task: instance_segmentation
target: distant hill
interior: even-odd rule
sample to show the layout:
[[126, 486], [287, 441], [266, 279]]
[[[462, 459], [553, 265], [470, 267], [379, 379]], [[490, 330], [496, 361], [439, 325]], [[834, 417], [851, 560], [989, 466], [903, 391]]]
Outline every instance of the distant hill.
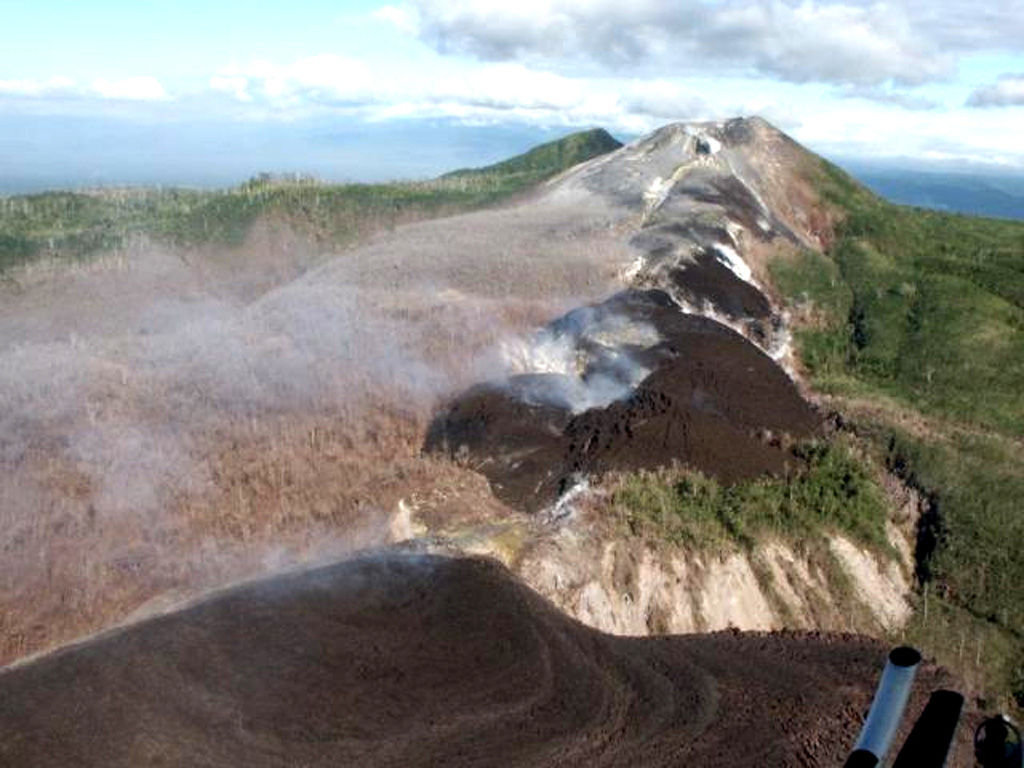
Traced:
[[327, 247], [346, 245], [371, 232], [405, 222], [473, 210], [502, 201], [577, 164], [619, 148], [622, 144], [601, 128], [572, 134], [536, 147], [523, 154], [484, 168], [458, 170], [434, 180], [380, 184], [332, 184], [305, 177], [278, 177], [263, 173], [239, 186], [222, 190], [201, 190], [168, 188], [112, 189], [89, 192], [55, 191], [31, 195], [0, 197], [0, 272], [40, 257], [81, 258], [115, 250], [138, 235], [173, 246], [240, 245], [256, 220], [270, 216], [283, 220], [291, 227]]
[[624, 145], [605, 130], [599, 128], [572, 134], [563, 138], [540, 145], [522, 154], [489, 166], [457, 170], [440, 177], [446, 179], [497, 175], [540, 181], [580, 163], [615, 150]]
[[1024, 219], [1024, 176], [1016, 176], [975, 173], [935, 172], [886, 167], [860, 166], [853, 164], [848, 167], [856, 177], [878, 194], [895, 203], [988, 217], [1012, 219]]

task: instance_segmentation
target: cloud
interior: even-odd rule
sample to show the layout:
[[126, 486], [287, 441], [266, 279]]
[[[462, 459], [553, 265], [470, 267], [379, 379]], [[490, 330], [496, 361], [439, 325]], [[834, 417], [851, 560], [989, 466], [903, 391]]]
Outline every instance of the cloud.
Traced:
[[960, 53], [981, 52], [996, 52], [1019, 53], [1021, 42], [1024, 37], [1024, 2], [1020, 0], [985, 0], [981, 2], [967, 2], [963, 0], [895, 0], [902, 8], [907, 17], [913, 20], [916, 30], [942, 49]]
[[992, 115], [980, 120], [977, 113], [970, 110], [949, 110], [940, 119], [928, 112], [897, 110], [881, 105], [835, 102], [804, 113], [802, 124], [793, 137], [817, 151], [833, 157], [860, 157], [874, 160], [914, 158], [918, 161], [957, 164], [971, 163], [1020, 169], [1024, 167], [1024, 152], [1021, 147], [1017, 122], [1009, 116]]
[[158, 80], [152, 77], [131, 77], [117, 80], [97, 79], [86, 87], [71, 78], [63, 76], [45, 78], [0, 80], [0, 96], [28, 99], [48, 99], [52, 100], [69, 99], [79, 100], [92, 99], [123, 101], [162, 101], [170, 99], [169, 95]]
[[210, 88], [214, 91], [227, 94], [231, 96], [238, 101], [245, 102], [252, 102], [253, 96], [248, 92], [249, 78], [241, 75], [233, 76], [214, 76], [210, 78], [209, 83]]
[[387, 5], [377, 9], [371, 14], [373, 18], [386, 22], [403, 32], [409, 34], [416, 34], [418, 31], [418, 22], [416, 14], [406, 7]]
[[907, 110], [918, 111], [925, 111], [937, 109], [941, 106], [937, 101], [903, 91], [877, 86], [867, 86], [847, 85], [836, 88], [832, 93], [841, 98], [850, 98], [866, 100], [886, 105], [896, 106]]
[[387, 90], [386, 85], [375, 78], [369, 65], [362, 61], [332, 54], [319, 54], [297, 60], [286, 66], [279, 66], [266, 62], [257, 62], [244, 67], [231, 67], [210, 78], [209, 85], [212, 90], [228, 94], [242, 102], [258, 100], [281, 107], [305, 103], [338, 104], [359, 104], [375, 102]]
[[0, 95], [30, 98], [41, 98], [59, 95], [71, 95], [75, 89], [75, 83], [72, 79], [65, 77], [53, 77], [46, 79], [18, 79], [0, 80]]
[[912, 85], [943, 78], [953, 73], [953, 59], [915, 28], [905, 10], [895, 3], [863, 4], [807, 1], [796, 4], [782, 0], [703, 2], [699, 0], [638, 0], [629, 4], [614, 0], [522, 0], [513, 4], [500, 0], [412, 0], [397, 13], [386, 13], [441, 53], [468, 54], [489, 61], [517, 60], [554, 67], [584, 64], [605, 71], [657, 69], [665, 74], [758, 74], [792, 82], [822, 82], [836, 84], [877, 85], [889, 81]]
[[531, 68], [518, 62], [471, 63], [467, 66], [444, 66], [395, 77], [356, 61], [326, 54], [301, 59], [283, 66], [257, 62], [248, 66], [230, 68], [209, 79], [210, 90], [256, 109], [292, 115], [327, 109], [374, 119], [409, 118], [453, 118], [468, 122], [494, 122], [513, 120], [546, 125], [600, 125], [631, 132], [647, 131], [666, 121], [728, 115], [726, 110], [712, 108], [700, 95], [671, 81], [633, 78], [577, 78]]
[[301, 59], [285, 66], [257, 63], [248, 67], [231, 69], [209, 80], [211, 90], [228, 94], [240, 101], [259, 100], [269, 105], [283, 107], [310, 105], [351, 107], [414, 104], [453, 105], [501, 111], [516, 109], [539, 110], [564, 110], [579, 106], [584, 99], [581, 82], [555, 74], [533, 70], [516, 63], [478, 65], [442, 73], [419, 74], [411, 73], [399, 80], [375, 72], [366, 63], [330, 54], [323, 54]]
[[621, 107], [628, 114], [639, 115], [666, 120], [691, 120], [716, 116], [717, 112], [705, 99], [675, 83], [661, 80], [657, 81], [634, 81], [620, 100]]
[[999, 107], [1024, 106], [1024, 73], [1020, 74], [1007, 73], [1000, 76], [996, 82], [977, 88], [969, 95], [966, 104], [971, 107]]
[[581, 106], [586, 100], [583, 84], [579, 81], [550, 73], [532, 70], [518, 64], [511, 63], [492, 65], [473, 69], [460, 76], [434, 83], [422, 83], [422, 97], [433, 103], [453, 102], [467, 106], [501, 110], [517, 109], [536, 110], [569, 110]]
[[141, 76], [116, 80], [96, 79], [91, 85], [91, 91], [106, 99], [130, 101], [157, 101], [166, 100], [170, 97], [162, 85], [155, 77]]

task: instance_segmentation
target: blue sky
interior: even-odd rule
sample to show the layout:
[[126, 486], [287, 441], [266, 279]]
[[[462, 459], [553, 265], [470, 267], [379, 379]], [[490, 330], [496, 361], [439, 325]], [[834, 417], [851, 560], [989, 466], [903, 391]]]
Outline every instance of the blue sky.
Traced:
[[0, 65], [0, 191], [30, 181], [229, 183], [261, 170], [303, 170], [334, 178], [414, 177], [433, 174], [453, 164], [483, 162], [574, 128], [601, 125], [626, 138], [678, 119], [718, 119], [740, 114], [761, 114], [812, 148], [834, 157], [940, 165], [979, 165], [1024, 170], [1024, 0], [994, 0], [983, 4], [944, 0], [631, 0], [432, 0], [336, 2], [71, 2], [5, 3]]

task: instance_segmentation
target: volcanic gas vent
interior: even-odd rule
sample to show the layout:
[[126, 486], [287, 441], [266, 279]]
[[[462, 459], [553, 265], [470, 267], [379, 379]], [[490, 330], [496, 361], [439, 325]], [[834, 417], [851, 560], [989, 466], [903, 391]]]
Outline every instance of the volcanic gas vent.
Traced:
[[[573, 371], [525, 373], [475, 386], [457, 398], [432, 423], [425, 447], [468, 462], [487, 476], [498, 498], [525, 511], [538, 511], [551, 504], [581, 476], [616, 470], [635, 470], [682, 462], [729, 482], [768, 473], [780, 474], [796, 463], [791, 442], [815, 435], [820, 421], [782, 370], [763, 351], [739, 334], [711, 319], [683, 313], [665, 292], [627, 290], [602, 303], [557, 320], [540, 335], [568, 346], [564, 357], [578, 361]], [[608, 337], [593, 328], [630, 327], [644, 331]], [[596, 405], [591, 390], [619, 395]], [[639, 370], [646, 374], [631, 385]]]

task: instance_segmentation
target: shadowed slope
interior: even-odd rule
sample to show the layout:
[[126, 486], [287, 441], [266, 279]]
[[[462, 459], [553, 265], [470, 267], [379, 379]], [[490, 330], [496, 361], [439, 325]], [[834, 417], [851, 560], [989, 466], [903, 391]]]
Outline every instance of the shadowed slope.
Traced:
[[641, 639], [608, 637], [571, 621], [489, 561], [396, 555], [361, 559], [233, 589], [183, 611], [149, 621], [0, 673], [0, 763], [15, 766], [112, 766], [167, 765], [209, 766], [610, 765], [793, 765], [838, 763], [869, 699], [882, 650], [870, 641], [806, 636], [718, 636]]

